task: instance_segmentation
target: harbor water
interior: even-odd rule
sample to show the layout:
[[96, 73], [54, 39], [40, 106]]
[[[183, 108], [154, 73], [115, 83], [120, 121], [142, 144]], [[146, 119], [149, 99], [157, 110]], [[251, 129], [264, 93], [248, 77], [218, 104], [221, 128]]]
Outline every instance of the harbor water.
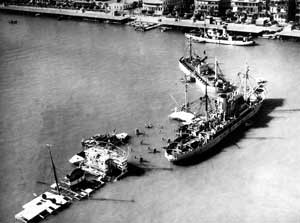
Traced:
[[[300, 62], [300, 43], [292, 41], [279, 41], [256, 39], [257, 45], [253, 47], [224, 46], [211, 44], [194, 44], [194, 48], [201, 54], [205, 50], [212, 60], [216, 56], [226, 77], [234, 81], [237, 73], [245, 70], [245, 65], [249, 64], [251, 76], [268, 79], [268, 98], [251, 126], [237, 132], [221, 145], [222, 149], [214, 155], [205, 160], [180, 166], [171, 165], [164, 157], [161, 147], [166, 144], [162, 139], [173, 138], [175, 124], [167, 118], [173, 108], [184, 101], [184, 87], [180, 80], [183, 75], [178, 68], [178, 60], [186, 50], [186, 43], [183, 33], [173, 31], [162, 33], [158, 30], [141, 33], [128, 26], [66, 20], [60, 21], [50, 18], [0, 14], [0, 137], [1, 143], [0, 170], [0, 222], [13, 222], [14, 214], [22, 210], [22, 205], [46, 190], [54, 180], [45, 144], [53, 144], [52, 153], [60, 178], [73, 169], [67, 160], [80, 149], [80, 140], [96, 133], [126, 132], [133, 136], [130, 145], [130, 161], [134, 167], [128, 176], [117, 182], [108, 184], [93, 195], [93, 199], [73, 203], [69, 209], [48, 218], [48, 222], [80, 223], [85, 222], [105, 222], [109, 223], [124, 222], [136, 223], [187, 222], [300, 222], [300, 150], [299, 146], [300, 118]], [[189, 99], [194, 99], [204, 95], [196, 86], [189, 84]], [[145, 132], [145, 136], [134, 137], [136, 127]], [[149, 153], [147, 147], [156, 148], [161, 152], [155, 154]], [[150, 122], [155, 126], [151, 129], [145, 129], [144, 124]], [[9, 24], [8, 20], [18, 20], [17, 24]], [[140, 156], [146, 161], [141, 164], [137, 161]]]

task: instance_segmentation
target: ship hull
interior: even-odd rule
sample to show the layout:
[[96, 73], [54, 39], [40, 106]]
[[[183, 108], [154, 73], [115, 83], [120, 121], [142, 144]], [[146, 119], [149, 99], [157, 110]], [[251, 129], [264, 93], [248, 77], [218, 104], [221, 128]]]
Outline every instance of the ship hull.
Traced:
[[189, 34], [185, 34], [186, 38], [190, 38], [194, 41], [202, 43], [211, 43], [227, 45], [245, 46], [249, 46], [254, 45], [254, 41], [250, 40], [246, 41], [238, 40], [227, 40], [217, 39], [213, 39], [197, 36], [196, 36]]
[[236, 120], [232, 121], [233, 122], [229, 124], [230, 126], [223, 132], [214, 139], [209, 141], [208, 143], [203, 146], [199, 147], [194, 150], [190, 152], [187, 152], [183, 154], [179, 154], [175, 156], [173, 155], [168, 154], [166, 150], [165, 153], [165, 157], [171, 162], [175, 163], [192, 157], [197, 155], [198, 156], [211, 149], [215, 146], [225, 138], [248, 120], [254, 116], [259, 110], [262, 104], [262, 101], [259, 103], [254, 107], [250, 108], [244, 116], [240, 117]]
[[184, 59], [183, 57], [179, 59], [179, 69], [186, 75], [192, 77], [194, 77], [196, 81], [196, 85], [200, 87], [201, 91], [205, 92], [206, 88], [206, 84], [207, 86], [207, 92], [214, 95], [215, 94], [220, 93], [218, 89], [218, 88], [215, 87], [208, 84], [200, 75], [195, 73], [195, 71], [185, 64]]

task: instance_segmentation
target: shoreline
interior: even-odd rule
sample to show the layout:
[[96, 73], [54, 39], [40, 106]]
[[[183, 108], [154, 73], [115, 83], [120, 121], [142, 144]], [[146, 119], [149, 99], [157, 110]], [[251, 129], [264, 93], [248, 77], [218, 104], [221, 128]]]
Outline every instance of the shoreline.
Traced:
[[[56, 17], [59, 19], [78, 19], [95, 21], [122, 24], [126, 23], [133, 20], [145, 23], [153, 23], [157, 25], [157, 27], [162, 26], [172, 27], [178, 29], [194, 29], [198, 28], [203, 29], [205, 28], [222, 30], [224, 24], [207, 24], [203, 21], [194, 21], [190, 19], [182, 19], [168, 18], [164, 16], [160, 16], [156, 17], [152, 16], [137, 15], [133, 16], [127, 15], [121, 15], [117, 16], [110, 12], [110, 13], [90, 11], [67, 9], [49, 8], [28, 6], [10, 5], [0, 5], [0, 11], [4, 11], [12, 13], [20, 13], [33, 15], [38, 16], [43, 15]], [[256, 37], [261, 35], [265, 32], [275, 32], [281, 38], [293, 38], [297, 39], [300, 38], [300, 31], [288, 30], [283, 29], [282, 27], [272, 26], [264, 27], [266, 26], [259, 26], [252, 24], [245, 24], [227, 23], [227, 30], [239, 34], [250, 34]]]
[[[128, 15], [120, 16], [116, 16], [111, 13], [98, 12], [67, 9], [47, 8], [27, 6], [7, 5], [9, 6], [0, 5], [0, 10], [5, 11], [16, 13], [26, 13], [35, 15], [39, 14], [43, 15], [69, 17], [74, 18], [89, 19], [103, 21], [108, 21], [118, 23], [125, 23], [131, 20], [142, 21], [140, 22], [156, 23], [161, 26], [167, 26], [179, 28], [184, 29], [207, 28], [212, 29], [217, 29], [221, 30], [223, 27], [223, 25], [209, 24], [205, 24], [204, 21], [195, 21], [195, 22], [190, 19], [184, 19], [176, 20], [173, 18], [169, 18], [162, 16], [157, 17], [149, 16], [134, 16], [132, 17]], [[281, 31], [282, 27], [269, 27], [257, 26], [253, 24], [246, 25], [242, 24], [228, 23], [227, 29], [230, 31], [240, 33], [250, 33], [257, 36], [261, 34], [266, 31]]]
[[114, 22], [117, 23], [125, 23], [129, 21], [131, 17], [127, 16], [116, 16], [108, 13], [100, 12], [87, 11], [77, 10], [68, 9], [46, 8], [38, 7], [24, 6], [10, 5], [8, 6], [0, 5], [0, 10], [5, 11], [16, 13], [26, 13], [36, 15], [40, 14], [44, 15], [53, 16], [59, 16], [57, 17], [64, 16], [73, 18], [88, 19], [97, 20], [101, 21], [101, 20]]

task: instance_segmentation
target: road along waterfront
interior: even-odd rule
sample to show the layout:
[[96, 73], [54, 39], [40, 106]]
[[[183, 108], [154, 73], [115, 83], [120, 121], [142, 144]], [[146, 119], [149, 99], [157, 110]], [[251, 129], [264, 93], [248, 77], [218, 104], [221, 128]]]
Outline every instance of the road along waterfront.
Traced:
[[[216, 55], [225, 74], [233, 80], [238, 71], [244, 70], [245, 62], [250, 65], [250, 74], [268, 79], [268, 100], [251, 128], [241, 134], [237, 134], [231, 138], [222, 151], [204, 162], [188, 166], [173, 166], [163, 157], [163, 153], [151, 154], [146, 150], [148, 146], [139, 144], [141, 139], [152, 147], [160, 148], [164, 143], [161, 139], [174, 135], [172, 124], [166, 117], [175, 106], [170, 94], [180, 102], [184, 101], [184, 87], [179, 80], [182, 76], [177, 63], [185, 49], [185, 39], [182, 33], [172, 32], [164, 33], [154, 30], [144, 33], [136, 32], [129, 27], [72, 21], [61, 21], [45, 18], [0, 14], [0, 73], [1, 145], [0, 222], [9, 222], [22, 205], [33, 198], [33, 193], [40, 193], [46, 189], [36, 181], [53, 182], [48, 155], [43, 146], [48, 143], [54, 144], [53, 155], [56, 165], [62, 176], [71, 169], [67, 161], [80, 147], [80, 140], [97, 132], [109, 132], [116, 128], [134, 134], [134, 128], [143, 128], [146, 122], [151, 121], [155, 128], [144, 131], [148, 134], [142, 138], [134, 137], [132, 143], [132, 162], [144, 170], [100, 190], [94, 197], [99, 199], [79, 203], [51, 218], [47, 222], [200, 222], [295, 222], [299, 221], [299, 165], [300, 153], [298, 149], [299, 115], [299, 68], [300, 46], [298, 42], [258, 40], [259, 46], [245, 48], [204, 44], [194, 45], [200, 53], [206, 50], [208, 55]], [[196, 98], [203, 93], [195, 86], [189, 85], [189, 98]], [[147, 162], [141, 165], [133, 158], [141, 154]], [[18, 25], [11, 25], [7, 22], [12, 19], [18, 19]], [[111, 198], [114, 202], [100, 198]]]

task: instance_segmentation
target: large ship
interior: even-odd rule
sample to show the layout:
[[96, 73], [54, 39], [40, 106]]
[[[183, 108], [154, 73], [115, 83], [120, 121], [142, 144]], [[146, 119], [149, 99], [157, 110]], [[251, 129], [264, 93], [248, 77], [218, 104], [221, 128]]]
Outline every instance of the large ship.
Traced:
[[251, 37], [250, 37], [231, 35], [227, 33], [226, 27], [223, 27], [222, 33], [219, 33], [218, 31], [210, 29], [201, 33], [187, 33], [185, 34], [186, 38], [191, 39], [196, 42], [205, 43], [211, 43], [228, 45], [245, 46], [251, 46], [255, 44]]
[[207, 89], [208, 93], [211, 94], [223, 93], [226, 92], [231, 91], [231, 84], [224, 78], [216, 58], [213, 65], [207, 62], [208, 58], [205, 51], [203, 52], [204, 56], [200, 56], [193, 51], [192, 41], [193, 40], [189, 39], [188, 47], [189, 55], [185, 57], [185, 55], [179, 59], [179, 66], [180, 70], [184, 73], [187, 78], [192, 77], [196, 79], [196, 84], [200, 87], [203, 92]]
[[240, 73], [238, 75], [240, 78], [240, 85], [234, 90], [228, 93], [219, 94], [214, 100], [214, 108], [209, 110], [208, 107], [208, 96], [206, 90], [205, 99], [205, 115], [194, 117], [191, 122], [186, 122], [178, 127], [176, 137], [174, 140], [170, 140], [165, 148], [165, 157], [172, 162], [177, 162], [205, 152], [212, 148], [252, 117], [258, 112], [265, 98], [266, 91], [265, 88], [265, 81], [258, 81], [254, 83], [254, 86], [250, 86], [249, 73], [248, 67], [244, 74]]

